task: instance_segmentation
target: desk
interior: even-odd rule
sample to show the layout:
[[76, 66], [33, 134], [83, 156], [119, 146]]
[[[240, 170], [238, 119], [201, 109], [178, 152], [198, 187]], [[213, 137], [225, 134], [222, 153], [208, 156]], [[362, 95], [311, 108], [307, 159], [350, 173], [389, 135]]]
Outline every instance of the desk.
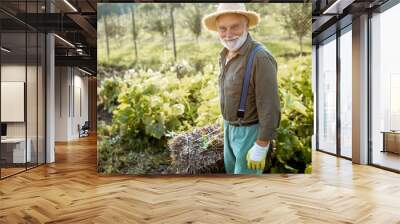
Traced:
[[[31, 148], [32, 142], [30, 138], [27, 138], [27, 149], [25, 154], [25, 138], [7, 138], [5, 139], [1, 139], [2, 148], [2, 157], [7, 161], [5, 162], [14, 163], [20, 163], [31, 162]], [[26, 157], [28, 159], [25, 161]]]
[[383, 133], [383, 151], [381, 152], [390, 152], [398, 154], [400, 154], [400, 132], [398, 131], [385, 131], [380, 133]]

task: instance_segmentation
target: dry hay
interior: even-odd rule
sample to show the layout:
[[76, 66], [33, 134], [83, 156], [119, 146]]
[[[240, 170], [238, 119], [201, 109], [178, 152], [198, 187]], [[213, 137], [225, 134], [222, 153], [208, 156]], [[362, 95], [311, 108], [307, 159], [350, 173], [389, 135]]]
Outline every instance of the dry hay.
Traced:
[[219, 125], [212, 125], [194, 129], [193, 131], [180, 134], [174, 137], [169, 144], [172, 168], [175, 170], [176, 174], [193, 174], [216, 173], [224, 173], [223, 148], [223, 133]]

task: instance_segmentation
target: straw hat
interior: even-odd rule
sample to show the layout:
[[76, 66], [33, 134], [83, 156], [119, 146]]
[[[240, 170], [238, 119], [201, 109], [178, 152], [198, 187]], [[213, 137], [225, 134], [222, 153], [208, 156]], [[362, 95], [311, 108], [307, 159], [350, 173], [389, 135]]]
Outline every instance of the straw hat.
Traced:
[[245, 16], [248, 20], [248, 24], [249, 28], [256, 26], [259, 22], [260, 18], [259, 14], [253, 11], [247, 11], [245, 7], [244, 3], [220, 3], [216, 12], [210, 14], [205, 16], [202, 20], [203, 25], [209, 30], [213, 31], [217, 31], [216, 21], [217, 17], [224, 14], [233, 13], [239, 14]]

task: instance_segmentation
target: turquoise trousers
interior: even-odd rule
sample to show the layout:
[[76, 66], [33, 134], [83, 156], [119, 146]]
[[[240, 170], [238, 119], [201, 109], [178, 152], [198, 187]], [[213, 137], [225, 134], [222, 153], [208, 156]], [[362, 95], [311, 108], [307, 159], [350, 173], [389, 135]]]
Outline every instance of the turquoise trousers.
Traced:
[[257, 124], [246, 126], [240, 126], [238, 127], [227, 124], [229, 123], [224, 119], [224, 161], [225, 169], [228, 174], [256, 174], [260, 175], [264, 171], [260, 170], [247, 169], [247, 161], [246, 156], [248, 151], [254, 144], [257, 138], [258, 132], [259, 124]]

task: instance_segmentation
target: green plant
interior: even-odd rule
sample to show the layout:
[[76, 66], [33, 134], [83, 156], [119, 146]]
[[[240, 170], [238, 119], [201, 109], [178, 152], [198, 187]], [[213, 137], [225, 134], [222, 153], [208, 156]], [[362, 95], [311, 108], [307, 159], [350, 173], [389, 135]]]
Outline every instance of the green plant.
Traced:
[[279, 91], [281, 100], [282, 114], [281, 121], [276, 140], [276, 151], [272, 154], [272, 158], [270, 166], [270, 172], [288, 173], [304, 173], [306, 169], [311, 163], [311, 142], [313, 119], [313, 97], [311, 87], [311, 60], [308, 58], [300, 58], [292, 61], [280, 71], [281, 76], [279, 80]]
[[[200, 97], [202, 89], [209, 84], [215, 74], [211, 72], [213, 67], [208, 68], [210, 74], [204, 75], [196, 72], [186, 63], [169, 66], [162, 66], [159, 71], [146, 70], [129, 71], [119, 77], [105, 79], [99, 87], [99, 103], [101, 110], [110, 113], [111, 118], [108, 122], [104, 122], [99, 125], [99, 132], [101, 141], [100, 148], [100, 165], [105, 164], [104, 172], [122, 172], [126, 166], [131, 167], [141, 155], [145, 154], [153, 158], [163, 154], [169, 157], [166, 153], [168, 133], [173, 132], [186, 131], [192, 128], [199, 121], [198, 109], [202, 102]], [[127, 164], [128, 158], [133, 159], [132, 164]], [[108, 164], [114, 164], [116, 168], [111, 169]]]
[[[217, 124], [221, 122], [218, 91], [218, 71], [212, 64], [206, 65], [201, 73], [185, 60], [174, 64], [165, 64], [159, 67], [159, 71], [147, 70], [129, 70], [119, 76], [103, 80], [99, 88], [99, 103], [105, 111], [110, 113], [111, 120], [99, 123], [100, 147], [99, 165], [101, 172], [142, 173], [167, 173], [173, 170], [167, 145], [172, 133], [192, 133], [193, 129], [211, 124]], [[313, 103], [311, 87], [311, 58], [300, 58], [287, 61], [279, 61], [279, 93], [281, 101], [282, 115], [280, 126], [277, 132], [276, 148], [270, 155], [265, 172], [280, 173], [301, 173], [310, 172], [311, 156], [311, 143], [313, 116]], [[207, 148], [207, 141], [203, 141], [199, 149]], [[175, 148], [175, 154], [179, 153]], [[216, 167], [220, 170], [224, 167]], [[221, 155], [215, 154], [216, 158]]]

